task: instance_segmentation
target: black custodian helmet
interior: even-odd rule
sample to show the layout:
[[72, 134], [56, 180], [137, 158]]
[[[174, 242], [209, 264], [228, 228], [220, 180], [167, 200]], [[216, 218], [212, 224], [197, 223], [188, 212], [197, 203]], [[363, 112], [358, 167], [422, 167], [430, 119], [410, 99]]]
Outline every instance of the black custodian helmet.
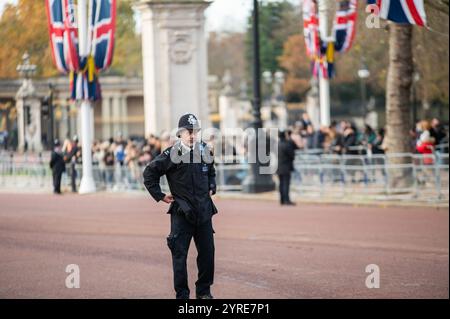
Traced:
[[184, 115], [179, 119], [178, 127], [178, 131], [179, 133], [182, 129], [195, 130], [201, 130], [199, 122], [197, 118], [194, 114], [188, 113]]

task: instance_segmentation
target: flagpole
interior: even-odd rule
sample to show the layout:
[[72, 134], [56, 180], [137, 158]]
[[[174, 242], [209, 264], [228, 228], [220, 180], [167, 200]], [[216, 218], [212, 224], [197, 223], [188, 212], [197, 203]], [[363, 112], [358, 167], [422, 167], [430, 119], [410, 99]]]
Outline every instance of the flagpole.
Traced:
[[[83, 168], [81, 182], [79, 190], [79, 194], [85, 194], [92, 193], [96, 191], [95, 183], [93, 178], [92, 163], [92, 156], [91, 149], [92, 145], [91, 126], [92, 120], [91, 103], [88, 99], [88, 97], [85, 97], [81, 102], [81, 116], [82, 162]], [[79, 47], [79, 53], [80, 57], [87, 57], [89, 53], [88, 40], [87, 2], [87, 0], [78, 0], [78, 25]]]
[[[320, 101], [320, 124], [324, 126], [328, 126], [331, 124], [330, 113], [330, 86], [328, 77], [323, 77], [323, 72], [319, 72]], [[328, 0], [318, 0], [319, 24], [319, 30], [320, 38], [325, 41], [328, 41], [328, 13], [329, 9], [328, 4]]]

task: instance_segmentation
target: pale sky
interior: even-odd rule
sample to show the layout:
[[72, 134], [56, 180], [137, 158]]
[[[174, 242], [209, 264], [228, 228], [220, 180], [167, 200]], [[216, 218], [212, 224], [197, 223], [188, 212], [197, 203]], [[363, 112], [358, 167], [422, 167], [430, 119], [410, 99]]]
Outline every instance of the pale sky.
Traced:
[[[207, 31], [244, 31], [245, 29], [247, 18], [251, 11], [253, 0], [215, 0], [206, 11], [207, 20], [206, 25]], [[3, 8], [6, 3], [17, 3], [17, 0], [0, 0], [0, 14], [3, 10]], [[301, 0], [288, 0], [294, 3], [299, 3]], [[270, 2], [276, 2], [281, 0], [263, 0]]]

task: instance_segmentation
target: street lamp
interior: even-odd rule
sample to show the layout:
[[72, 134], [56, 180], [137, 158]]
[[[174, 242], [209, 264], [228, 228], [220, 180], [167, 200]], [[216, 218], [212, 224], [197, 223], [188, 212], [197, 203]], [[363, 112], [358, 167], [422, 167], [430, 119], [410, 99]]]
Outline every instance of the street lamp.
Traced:
[[367, 93], [366, 85], [366, 81], [370, 76], [370, 72], [367, 67], [364, 61], [363, 61], [361, 65], [361, 67], [358, 71], [358, 77], [360, 78], [361, 92], [362, 106], [363, 118], [366, 114], [367, 110], [366, 108], [367, 106], [366, 97]]
[[[258, 0], [253, 0], [253, 93], [252, 110], [253, 120], [250, 127], [253, 128], [254, 132], [253, 136], [248, 136], [248, 156], [255, 163], [249, 163], [249, 170], [248, 175], [243, 182], [243, 191], [249, 193], [257, 193], [275, 190], [275, 184], [272, 179], [272, 175], [260, 174], [261, 164], [258, 157], [260, 144], [263, 140], [266, 147], [267, 135], [261, 130], [263, 126], [261, 116], [261, 83], [260, 62], [259, 39], [259, 5]], [[254, 147], [249, 146], [254, 145]], [[254, 154], [249, 154], [254, 152]]]

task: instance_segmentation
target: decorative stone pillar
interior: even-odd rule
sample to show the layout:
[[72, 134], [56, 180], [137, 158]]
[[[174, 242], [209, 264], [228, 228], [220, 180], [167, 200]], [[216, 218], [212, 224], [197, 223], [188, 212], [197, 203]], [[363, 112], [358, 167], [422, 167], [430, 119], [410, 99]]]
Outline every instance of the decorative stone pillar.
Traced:
[[204, 26], [205, 22], [204, 11], [211, 2], [200, 0], [142, 0], [136, 4], [136, 8], [141, 12], [142, 24], [143, 69], [145, 118], [145, 134], [154, 133], [158, 134], [163, 130], [170, 130], [176, 127], [179, 117], [188, 112], [196, 114], [199, 118], [203, 127], [209, 127], [209, 116], [207, 94], [207, 46]]
[[36, 91], [32, 83], [31, 76], [35, 73], [36, 66], [31, 64], [29, 55], [26, 52], [23, 56], [23, 63], [16, 68], [23, 78], [23, 82], [16, 95], [16, 102], [18, 125], [18, 147], [19, 151], [41, 152], [43, 150], [41, 128], [41, 102], [37, 96]]
[[41, 141], [41, 101], [34, 96], [29, 96], [25, 97], [21, 95], [20, 90], [16, 97], [16, 104], [18, 115], [18, 123], [19, 151], [23, 152], [25, 150], [33, 152], [41, 152], [43, 148]]

